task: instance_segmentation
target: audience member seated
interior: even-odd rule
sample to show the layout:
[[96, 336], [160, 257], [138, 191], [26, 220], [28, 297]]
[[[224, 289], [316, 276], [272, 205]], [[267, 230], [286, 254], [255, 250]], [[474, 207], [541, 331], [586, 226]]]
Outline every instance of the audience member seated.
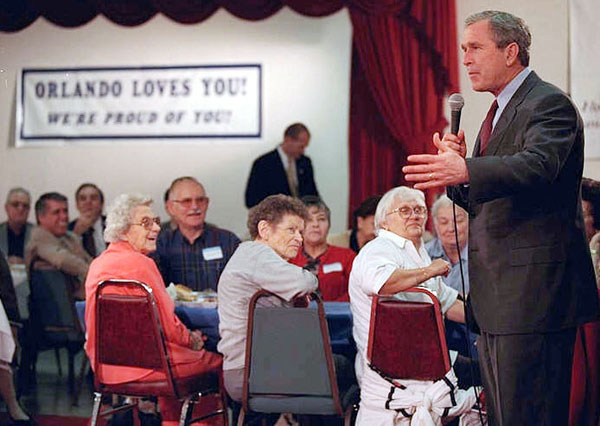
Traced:
[[84, 249], [78, 236], [67, 230], [68, 220], [68, 208], [67, 199], [64, 195], [54, 192], [44, 194], [36, 201], [35, 210], [38, 225], [32, 230], [30, 240], [26, 246], [25, 253], [25, 260], [28, 271], [32, 269], [46, 269], [51, 268], [58, 269], [77, 278], [79, 282], [74, 282], [73, 294], [76, 299], [84, 300], [84, 283], [91, 257]]
[[[574, 351], [570, 403], [569, 426], [596, 426], [600, 425], [600, 370], [600, 321], [593, 321], [578, 327]], [[600, 288], [600, 182], [583, 177], [582, 186], [582, 206], [586, 235], [588, 239], [598, 287]]]
[[34, 226], [27, 221], [30, 212], [31, 198], [29, 192], [22, 188], [14, 188], [9, 190], [5, 204], [5, 208], [7, 216], [7, 221], [0, 224], [0, 250], [7, 256], [8, 262], [12, 264], [24, 262], [24, 248], [29, 239], [31, 230]]
[[348, 294], [348, 281], [353, 261], [356, 255], [351, 249], [327, 244], [327, 236], [330, 225], [330, 210], [324, 202], [315, 196], [306, 196], [301, 199], [307, 208], [308, 215], [303, 232], [303, 245], [296, 256], [291, 262], [308, 270], [317, 276], [319, 283], [319, 287], [323, 301], [349, 301]]
[[[85, 286], [86, 292], [86, 319], [87, 339], [85, 348], [92, 367], [96, 356], [95, 337], [95, 298], [99, 282], [110, 279], [124, 279], [141, 281], [152, 289], [167, 344], [174, 375], [181, 377], [201, 374], [207, 371], [220, 370], [222, 362], [220, 355], [203, 350], [204, 336], [198, 331], [190, 331], [180, 321], [175, 314], [175, 305], [167, 293], [161, 276], [153, 260], [146, 256], [156, 249], [156, 241], [160, 228], [159, 221], [149, 206], [153, 200], [146, 197], [134, 195], [120, 195], [109, 209], [106, 222], [105, 239], [111, 245], [91, 263]], [[104, 382], [116, 384], [131, 381], [156, 381], [165, 376], [150, 369], [133, 368], [105, 365], [100, 365], [100, 371], [95, 371]], [[159, 398], [163, 425], [178, 424], [181, 407], [177, 400], [168, 398]]]
[[366, 198], [353, 213], [353, 218], [352, 229], [342, 233], [328, 236], [328, 242], [333, 245], [342, 247], [351, 248], [354, 252], [358, 253], [361, 248], [368, 242], [375, 238], [374, 217], [377, 206], [382, 196], [377, 195]]
[[[444, 279], [445, 284], [453, 288], [465, 296], [462, 289], [461, 270], [459, 263], [459, 250], [457, 246], [453, 212], [453, 202], [445, 195], [441, 195], [434, 203], [432, 207], [432, 218], [434, 223], [435, 237], [425, 244], [425, 248], [431, 259], [441, 258], [450, 263], [451, 267], [450, 273]], [[465, 210], [456, 205], [456, 227], [458, 231], [458, 242], [460, 250], [460, 257], [464, 279], [465, 293], [469, 294], [468, 267], [468, 216]]]
[[251, 208], [270, 195], [283, 194], [295, 197], [302, 197], [308, 195], [319, 196], [314, 179], [311, 159], [303, 154], [309, 143], [311, 135], [307, 127], [301, 123], [294, 123], [286, 128], [283, 140], [277, 148], [261, 156], [254, 161], [247, 183], [245, 194], [245, 201], [246, 207]]
[[79, 217], [68, 224], [68, 229], [81, 237], [83, 247], [91, 257], [96, 257], [107, 247], [103, 237], [106, 217], [102, 213], [104, 205], [104, 194], [94, 183], [84, 183], [78, 187], [75, 194], [77, 211], [79, 211]]
[[[464, 278], [465, 293], [469, 294], [468, 257], [468, 214], [460, 206], [456, 206], [456, 227], [458, 231], [458, 242], [460, 249], [460, 255], [461, 265], [459, 262], [459, 252], [457, 248], [453, 210], [453, 202], [445, 195], [441, 195], [434, 203], [432, 207], [432, 215], [436, 237], [425, 244], [425, 248], [431, 259], [441, 258], [451, 264], [450, 273], [444, 279], [444, 283], [459, 292], [464, 301], [466, 297], [462, 290], [461, 267]], [[467, 357], [478, 358], [475, 342], [477, 334], [467, 332], [466, 324], [460, 324], [453, 321], [446, 320], [446, 336], [448, 349], [454, 350]], [[467, 342], [470, 342], [470, 348], [467, 347]]]
[[19, 425], [23, 426], [35, 424], [23, 410], [17, 400], [14, 385], [12, 369], [11, 365], [16, 345], [15, 344], [12, 331], [2, 304], [0, 301], [0, 396], [7, 406], [9, 416], [11, 425]]
[[[219, 352], [223, 354], [224, 381], [227, 392], [234, 401], [240, 404], [242, 397], [249, 302], [252, 296], [261, 289], [270, 291], [289, 301], [295, 297], [315, 291], [318, 283], [316, 277], [309, 271], [287, 262], [295, 257], [302, 244], [302, 233], [307, 215], [305, 205], [299, 200], [281, 194], [269, 196], [249, 211], [247, 224], [252, 240], [241, 243], [225, 268], [219, 281], [218, 292], [218, 300], [219, 328], [221, 339], [218, 345]], [[269, 420], [272, 424], [278, 416]]]
[[0, 299], [2, 302], [7, 317], [10, 322], [19, 323], [21, 322], [21, 318], [18, 306], [17, 298], [9, 265], [2, 250], [0, 250]]
[[205, 222], [209, 201], [203, 186], [194, 177], [182, 177], [173, 181], [169, 190], [167, 209], [177, 226], [173, 228], [162, 229], [159, 235], [157, 243], [157, 249], [155, 257], [165, 283], [183, 284], [196, 291], [208, 289], [216, 290], [220, 275], [240, 242], [237, 236], [231, 232]]
[[[474, 402], [473, 392], [454, 389], [455, 405], [443, 403], [452, 390], [449, 385], [440, 390], [439, 398], [427, 402], [423, 393], [435, 382], [414, 380], [395, 381], [395, 385], [369, 367], [366, 356], [369, 332], [372, 300], [374, 295], [396, 295], [398, 299], [426, 301], [422, 295], [402, 292], [416, 286], [426, 287], [437, 295], [443, 313], [452, 320], [464, 322], [464, 304], [457, 298], [458, 292], [444, 284], [441, 278], [450, 272], [450, 264], [441, 258], [431, 261], [423, 245], [422, 237], [427, 216], [424, 194], [420, 191], [405, 187], [397, 187], [387, 192], [378, 204], [375, 216], [376, 238], [365, 246], [356, 257], [350, 277], [349, 289], [354, 328], [353, 333], [357, 346], [356, 371], [361, 391], [361, 399], [357, 425], [388, 425], [400, 424], [405, 414], [396, 410], [401, 408], [406, 415], [417, 414], [428, 419], [426, 424], [442, 425], [438, 412], [445, 407], [450, 407], [450, 416], [457, 416], [470, 409]], [[455, 388], [458, 380], [452, 368], [446, 377]]]

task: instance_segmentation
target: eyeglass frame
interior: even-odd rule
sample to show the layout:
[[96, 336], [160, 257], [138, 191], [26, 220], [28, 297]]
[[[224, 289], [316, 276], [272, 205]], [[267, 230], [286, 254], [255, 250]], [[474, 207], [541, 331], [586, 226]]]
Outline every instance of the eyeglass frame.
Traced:
[[14, 208], [17, 208], [22, 207], [26, 209], [30, 209], [31, 207], [31, 203], [26, 203], [19, 201], [11, 201], [7, 203], [10, 206]]
[[[417, 217], [427, 217], [428, 211], [427, 207], [418, 205], [419, 206], [411, 207], [407, 206], [399, 207], [390, 211], [386, 213], [386, 216], [395, 213], [397, 213], [400, 218], [405, 220], [410, 218], [413, 214]], [[410, 213], [409, 214], [404, 216], [400, 211], [404, 209], [410, 209]], [[417, 212], [416, 209], [423, 209], [419, 212]]]
[[130, 225], [137, 225], [142, 227], [146, 230], [148, 231], [152, 230], [152, 228], [156, 223], [160, 228], [161, 221], [160, 217], [157, 216], [153, 217], [146, 216], [141, 219], [141, 222], [137, 223], [133, 223]]
[[[200, 196], [202, 197], [192, 198], [187, 198], [179, 200], [167, 200], [170, 201], [180, 204], [185, 208], [189, 208], [192, 207], [192, 204], [195, 200], [198, 205], [204, 205], [208, 203], [210, 199], [206, 196]], [[185, 205], [188, 204], [189, 202], [189, 205]]]

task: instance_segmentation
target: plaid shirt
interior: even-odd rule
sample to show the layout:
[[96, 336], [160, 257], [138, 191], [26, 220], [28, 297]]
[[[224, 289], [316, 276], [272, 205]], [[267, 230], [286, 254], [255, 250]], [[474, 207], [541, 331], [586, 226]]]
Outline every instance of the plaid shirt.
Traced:
[[157, 250], [153, 257], [158, 265], [166, 286], [171, 282], [185, 285], [196, 291], [211, 289], [216, 290], [219, 278], [225, 266], [233, 254], [240, 242], [239, 238], [231, 232], [205, 223], [202, 234], [191, 245], [178, 229], [169, 228], [161, 230], [157, 242]]

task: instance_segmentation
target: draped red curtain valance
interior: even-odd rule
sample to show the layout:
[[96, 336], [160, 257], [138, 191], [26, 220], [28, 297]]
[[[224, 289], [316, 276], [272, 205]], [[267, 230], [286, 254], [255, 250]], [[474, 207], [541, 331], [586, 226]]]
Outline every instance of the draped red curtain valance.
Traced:
[[407, 154], [433, 151], [431, 139], [433, 131], [441, 131], [447, 124], [443, 114], [444, 94], [458, 90], [458, 67], [455, 12], [455, 0], [51, 0], [3, 0], [0, 4], [0, 31], [11, 32], [25, 28], [41, 16], [58, 26], [71, 27], [82, 26], [100, 14], [118, 25], [129, 26], [141, 25], [159, 13], [183, 24], [194, 24], [204, 21], [221, 7], [241, 19], [253, 21], [268, 18], [286, 6], [305, 16], [320, 17], [335, 13], [345, 6], [349, 10], [353, 28], [353, 57], [351, 83], [349, 144], [350, 162], [350, 213], [365, 197], [382, 192], [405, 182], [401, 171]]

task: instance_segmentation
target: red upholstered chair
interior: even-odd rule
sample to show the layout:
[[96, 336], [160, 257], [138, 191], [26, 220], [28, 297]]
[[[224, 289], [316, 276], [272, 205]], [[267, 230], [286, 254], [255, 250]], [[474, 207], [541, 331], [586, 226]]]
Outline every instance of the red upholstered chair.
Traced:
[[[134, 421], [137, 421], [137, 402], [140, 397], [154, 396], [171, 397], [183, 400], [183, 405], [179, 425], [184, 425], [217, 415], [222, 415], [224, 425], [228, 425], [225, 396], [218, 373], [179, 378], [173, 375], [163, 332], [151, 288], [140, 282], [131, 280], [108, 280], [99, 284], [96, 296], [96, 354], [94, 371], [99, 372], [99, 364], [145, 368], [163, 372], [165, 377], [163, 381], [149, 382], [131, 382], [120, 384], [110, 384], [102, 383], [98, 374], [95, 375], [96, 389], [91, 426], [95, 426], [99, 415], [105, 416], [130, 409], [134, 409]], [[199, 397], [216, 393], [220, 394], [223, 408], [195, 419], [190, 419], [191, 409]], [[123, 396], [133, 397], [133, 403], [100, 412], [101, 397], [108, 394], [115, 394]], [[140, 295], [128, 295], [110, 294], [109, 287], [125, 287], [138, 289]]]
[[451, 367], [445, 336], [443, 322], [439, 302], [434, 294], [423, 288], [412, 288], [405, 292], [423, 293], [431, 299], [431, 303], [406, 301], [386, 296], [374, 296], [372, 303], [367, 358], [372, 367], [383, 376], [394, 379], [437, 380], [444, 377]]

